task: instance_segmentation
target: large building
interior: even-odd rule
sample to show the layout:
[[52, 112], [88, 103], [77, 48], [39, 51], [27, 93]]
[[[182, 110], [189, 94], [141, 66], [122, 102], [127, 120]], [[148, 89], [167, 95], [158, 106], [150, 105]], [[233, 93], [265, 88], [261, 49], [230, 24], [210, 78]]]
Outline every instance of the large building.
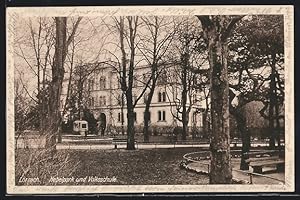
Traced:
[[[100, 64], [88, 77], [84, 85], [84, 90], [89, 91], [88, 99], [85, 106], [91, 110], [95, 118], [106, 122], [106, 126], [117, 127], [126, 126], [127, 122], [126, 98], [122, 93], [119, 81], [118, 71], [112, 64]], [[182, 98], [181, 97], [182, 85], [179, 80], [179, 75], [176, 71], [174, 66], [163, 67], [163, 71], [159, 76], [150, 107], [150, 126], [182, 126], [182, 123], [177, 118], [181, 118], [180, 112], [182, 108], [181, 103]], [[139, 98], [134, 109], [135, 113], [135, 126], [143, 126], [144, 121], [145, 103], [149, 93], [148, 87], [142, 96], [141, 92], [145, 89], [145, 85], [149, 79], [150, 70], [151, 70], [149, 66], [141, 66], [134, 69], [133, 92], [133, 100], [134, 102]], [[205, 108], [205, 100], [203, 100], [201, 90], [193, 88], [189, 94], [187, 100], [187, 106], [191, 106], [188, 125], [190, 127], [202, 127], [203, 123], [201, 108]], [[64, 104], [66, 93], [66, 87], [64, 85], [62, 95], [62, 105]], [[122, 121], [122, 116], [124, 120]]]

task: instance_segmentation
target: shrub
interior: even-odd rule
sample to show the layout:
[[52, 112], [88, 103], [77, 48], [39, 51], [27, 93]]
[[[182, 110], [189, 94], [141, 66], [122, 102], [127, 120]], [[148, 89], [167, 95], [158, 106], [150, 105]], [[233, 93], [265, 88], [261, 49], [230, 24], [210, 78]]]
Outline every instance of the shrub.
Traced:
[[167, 126], [150, 125], [149, 128], [149, 130], [150, 134], [155, 135], [163, 135], [163, 134], [167, 135], [171, 135], [173, 132], [174, 128], [173, 126], [169, 126], [165, 125]]

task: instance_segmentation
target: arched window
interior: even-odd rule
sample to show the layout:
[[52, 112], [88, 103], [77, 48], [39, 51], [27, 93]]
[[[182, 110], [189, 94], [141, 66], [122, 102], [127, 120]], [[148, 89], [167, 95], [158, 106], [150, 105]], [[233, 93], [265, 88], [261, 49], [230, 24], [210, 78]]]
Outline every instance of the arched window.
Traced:
[[166, 102], [166, 92], [162, 92], [162, 101], [165, 102]]
[[162, 98], [162, 96], [161, 92], [158, 92], [158, 102], [161, 102]]
[[166, 92], [159, 92], [158, 95], [158, 102], [166, 102]]

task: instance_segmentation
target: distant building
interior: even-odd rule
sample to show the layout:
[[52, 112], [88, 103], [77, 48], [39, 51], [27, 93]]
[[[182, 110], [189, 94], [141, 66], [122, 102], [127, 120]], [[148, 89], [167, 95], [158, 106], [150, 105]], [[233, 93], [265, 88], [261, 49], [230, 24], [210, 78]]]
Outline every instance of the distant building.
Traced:
[[[102, 64], [99, 68], [89, 75], [88, 79], [85, 82], [84, 89], [90, 91], [89, 98], [86, 105], [92, 112], [97, 120], [104, 120], [107, 126], [120, 127], [122, 126], [122, 117], [124, 120], [123, 126], [126, 126], [127, 120], [126, 99], [124, 94], [122, 103], [122, 91], [120, 87], [117, 70], [112, 65]], [[181, 99], [180, 83], [176, 80], [177, 76], [172, 69], [172, 67], [165, 67], [164, 71], [159, 78], [155, 89], [150, 108], [150, 126], [181, 126], [181, 123], [172, 115], [180, 114], [176, 108]], [[201, 97], [201, 91], [194, 89], [193, 94], [191, 94], [191, 103], [188, 97], [188, 105], [193, 104], [189, 116], [189, 121], [188, 126], [203, 127], [203, 122], [201, 108], [205, 108], [205, 102]], [[146, 83], [149, 78], [150, 68], [147, 66], [141, 66], [136, 68], [134, 72], [133, 91], [133, 102], [137, 99], [141, 92], [144, 88]], [[143, 127], [144, 119], [145, 102], [149, 93], [147, 89], [143, 96], [140, 98], [135, 107], [135, 124]], [[62, 93], [62, 99], [61, 103], [63, 104], [67, 93], [66, 86], [67, 80], [65, 82]]]

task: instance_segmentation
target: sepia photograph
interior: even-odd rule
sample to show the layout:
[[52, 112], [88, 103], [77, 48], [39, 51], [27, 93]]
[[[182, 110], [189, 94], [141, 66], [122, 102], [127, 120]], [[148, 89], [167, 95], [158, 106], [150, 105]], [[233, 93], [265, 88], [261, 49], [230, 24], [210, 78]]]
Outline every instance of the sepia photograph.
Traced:
[[294, 186], [294, 72], [293, 6], [150, 6], [112, 7], [31, 7], [7, 8], [7, 193], [12, 194], [92, 193], [203, 192], [294, 192]]

